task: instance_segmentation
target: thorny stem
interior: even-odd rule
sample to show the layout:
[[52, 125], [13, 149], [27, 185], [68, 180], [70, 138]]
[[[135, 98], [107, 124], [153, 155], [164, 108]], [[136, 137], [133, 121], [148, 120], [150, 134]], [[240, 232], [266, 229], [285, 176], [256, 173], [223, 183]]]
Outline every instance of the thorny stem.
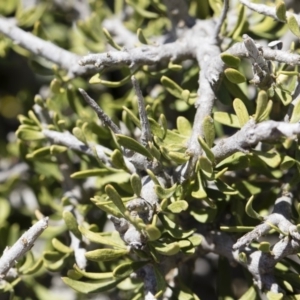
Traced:
[[146, 112], [144, 99], [138, 82], [134, 75], [133, 77], [132, 75], [131, 79], [133, 86], [134, 87], [138, 102], [138, 106], [139, 114], [141, 125], [141, 142], [144, 146], [148, 146], [148, 142], [151, 142], [152, 140], [151, 130], [150, 126]]
[[121, 131], [117, 125], [110, 119], [108, 115], [106, 115], [102, 109], [99, 106], [83, 89], [79, 88], [79, 91], [82, 95], [84, 99], [87, 103], [97, 114], [98, 118], [102, 121], [104, 125], [111, 129], [115, 134], [120, 134], [121, 132]]
[[217, 40], [219, 39], [219, 35], [221, 30], [222, 25], [223, 26], [225, 19], [226, 18], [229, 7], [229, 0], [224, 0], [224, 3], [222, 11], [217, 23], [216, 26], [214, 34], [214, 38]]

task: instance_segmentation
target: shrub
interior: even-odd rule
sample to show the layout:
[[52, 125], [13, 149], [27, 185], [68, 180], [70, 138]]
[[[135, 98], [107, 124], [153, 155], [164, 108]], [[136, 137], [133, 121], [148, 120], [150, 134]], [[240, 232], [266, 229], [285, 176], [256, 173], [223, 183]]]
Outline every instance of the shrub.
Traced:
[[[230, 1], [191, 0], [189, 4], [182, 0], [111, 1], [73, 1], [71, 5], [62, 1], [37, 1], [35, 6], [26, 1], [0, 1], [1, 62], [15, 86], [4, 91], [0, 107], [6, 138], [1, 139], [3, 161], [0, 174], [0, 230], [1, 234], [0, 285], [3, 296], [15, 299], [81, 299], [107, 297], [114, 299], [259, 299], [266, 293], [268, 299], [298, 299], [300, 287], [298, 253], [300, 249], [298, 187], [300, 176], [299, 159], [300, 107], [298, 66], [300, 62], [298, 45], [300, 17], [281, 1], [267, 5], [246, 0]], [[14, 133], [14, 116], [20, 112], [18, 129]], [[21, 61], [21, 68], [17, 67], [14, 61]], [[31, 221], [38, 219], [30, 229]]]

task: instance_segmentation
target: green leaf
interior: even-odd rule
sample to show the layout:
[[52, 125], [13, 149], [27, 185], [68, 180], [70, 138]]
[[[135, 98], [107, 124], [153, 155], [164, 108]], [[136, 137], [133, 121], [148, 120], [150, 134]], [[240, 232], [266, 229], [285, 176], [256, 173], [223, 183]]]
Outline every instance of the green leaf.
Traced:
[[21, 129], [19, 128], [16, 132], [16, 136], [20, 139], [25, 141], [29, 141], [40, 140], [45, 139], [45, 137], [43, 133], [39, 131], [29, 130]]
[[187, 231], [183, 231], [181, 227], [177, 224], [171, 220], [165, 215], [161, 214], [159, 214], [159, 217], [163, 225], [163, 228], [173, 237], [177, 239], [183, 239], [187, 238], [193, 234], [194, 232], [194, 230]]
[[138, 28], [137, 31], [137, 35], [138, 39], [142, 44], [146, 44], [147, 45], [148, 43], [145, 37], [141, 28]]
[[155, 185], [155, 189], [154, 187], [156, 193], [159, 197], [160, 199], [169, 198], [173, 195], [176, 190], [177, 186], [177, 184], [174, 184], [172, 187], [168, 188], [163, 188], [163, 187], [159, 185]]
[[87, 294], [93, 292], [101, 292], [106, 291], [113, 288], [125, 278], [117, 279], [119, 280], [102, 281], [104, 280], [85, 282], [71, 279], [67, 277], [63, 277], [61, 278], [64, 283], [80, 293]]
[[246, 206], [245, 210], [248, 216], [252, 218], [261, 220], [262, 222], [263, 218], [262, 216], [261, 216], [253, 209], [252, 204], [252, 203], [254, 199], [254, 196], [251, 196], [246, 205]]
[[32, 275], [37, 273], [43, 266], [43, 260], [42, 258], [38, 260], [32, 265], [21, 273], [24, 275]]
[[122, 257], [128, 254], [129, 252], [130, 251], [126, 249], [120, 250], [118, 250], [106, 248], [104, 249], [99, 249], [91, 251], [86, 252], [85, 255], [86, 258], [92, 261], [97, 261], [97, 262], [114, 260], [118, 258]]
[[286, 157], [285, 155], [280, 165], [280, 169], [283, 170], [288, 170], [294, 165], [296, 161], [291, 157], [286, 155]]
[[290, 120], [290, 123], [296, 123], [300, 121], [300, 100], [298, 100], [294, 106], [293, 112]]
[[123, 155], [119, 149], [115, 149], [111, 154], [111, 159], [114, 166], [115, 167], [119, 169], [122, 169], [127, 171], [127, 167], [124, 160]]
[[283, 89], [276, 87], [275, 89], [275, 93], [280, 100], [283, 104], [283, 105], [287, 106], [288, 105], [292, 102], [292, 97], [290, 93], [284, 91]]
[[126, 0], [126, 3], [133, 7], [136, 12], [143, 17], [146, 18], [152, 19], [153, 18], [158, 18], [159, 16], [159, 14], [145, 10], [142, 6], [132, 1], [128, 0]]
[[50, 146], [45, 146], [47, 147], [43, 147], [36, 150], [31, 153], [27, 154], [26, 157], [28, 159], [35, 159], [44, 157], [49, 155], [50, 153]]
[[190, 157], [187, 153], [183, 153], [170, 151], [169, 150], [168, 155], [172, 161], [173, 161], [177, 164], [182, 164], [188, 161]]
[[162, 85], [167, 89], [167, 91], [175, 97], [177, 98], [181, 98], [181, 95], [183, 90], [179, 85], [169, 78], [165, 76], [162, 76], [161, 81]]
[[275, 12], [278, 19], [283, 22], [286, 22], [286, 7], [284, 2], [283, 1], [279, 1], [281, 2], [278, 2], [276, 6], [276, 10]]
[[168, 244], [162, 244], [157, 242], [153, 242], [156, 244], [154, 244], [155, 250], [159, 253], [163, 255], [170, 256], [177, 254], [180, 250], [180, 246], [179, 243], [175, 242]]
[[102, 245], [107, 245], [120, 249], [127, 249], [125, 244], [124, 244], [123, 240], [119, 239], [116, 239], [115, 237], [94, 232], [89, 230], [83, 226], [79, 226], [79, 229], [82, 234], [89, 240], [95, 243], [104, 244]]
[[74, 250], [69, 247], [65, 245], [57, 239], [55, 238], [53, 238], [51, 242], [52, 242], [52, 246], [58, 251], [65, 254], [72, 253], [73, 251]]
[[224, 125], [225, 125], [236, 128], [240, 128], [240, 125], [238, 117], [236, 115], [225, 112], [215, 112], [213, 115], [214, 120]]
[[215, 160], [214, 155], [210, 148], [203, 139], [199, 136], [198, 140], [201, 146], [207, 157], [210, 161], [210, 162], [214, 164]]
[[202, 156], [199, 158], [200, 170], [210, 179], [212, 179], [213, 173], [213, 168], [212, 164], [208, 159], [207, 157]]
[[270, 251], [270, 243], [268, 242], [261, 242], [258, 247], [258, 251], [259, 250], [265, 253], [269, 253]]
[[242, 100], [241, 100], [238, 98], [237, 98], [233, 101], [233, 105], [234, 109], [239, 121], [240, 127], [243, 127], [249, 120], [249, 115], [246, 107]]
[[256, 300], [257, 298], [257, 293], [255, 288], [253, 285], [238, 299], [241, 300]]
[[153, 159], [153, 157], [149, 151], [138, 142], [132, 138], [121, 134], [116, 134], [116, 137], [119, 144], [126, 148], [141, 154], [150, 159]]
[[181, 116], [180, 115], [177, 119], [177, 128], [180, 134], [187, 136], [190, 136], [192, 129], [190, 122], [185, 118]]
[[238, 71], [232, 68], [227, 68], [224, 72], [226, 77], [229, 81], [233, 83], [238, 84], [242, 83], [246, 81], [246, 79], [244, 75]]
[[132, 273], [136, 271], [144, 266], [149, 262], [147, 261], [137, 261], [133, 262], [130, 262], [124, 263], [116, 267], [113, 271], [113, 276], [118, 278], [123, 277], [127, 277]]
[[287, 23], [289, 28], [291, 32], [299, 38], [300, 38], [300, 31], [298, 23], [294, 15], [292, 14], [287, 17]]
[[98, 176], [104, 176], [109, 174], [110, 172], [106, 169], [92, 169], [88, 170], [85, 170], [76, 172], [72, 174], [71, 175], [70, 177], [74, 179], [79, 179], [91, 177]]
[[267, 108], [268, 102], [268, 97], [267, 93], [263, 90], [261, 90], [258, 94], [258, 96], [256, 102], [257, 103], [256, 110], [254, 118], [257, 122], [259, 122], [263, 120], [262, 118], [263, 114]]
[[228, 53], [222, 53], [220, 56], [224, 63], [230, 67], [237, 69], [239, 67], [240, 63], [240, 58], [232, 55]]
[[62, 153], [68, 150], [68, 148], [64, 146], [58, 145], [53, 145], [51, 146], [50, 147], [50, 153], [53, 155]]
[[116, 43], [114, 41], [110, 34], [107, 30], [108, 29], [104, 28], [102, 29], [104, 34], [107, 39], [108, 43], [114, 48], [120, 51], [121, 49], [122, 51], [122, 47], [120, 46]]
[[167, 287], [166, 281], [164, 276], [161, 273], [156, 265], [153, 265], [154, 272], [156, 281], [156, 289], [157, 293], [154, 297], [157, 299], [159, 299], [161, 295], [162, 294], [163, 294]]
[[210, 149], [213, 145], [215, 137], [215, 130], [214, 123], [213, 119], [209, 116], [206, 116], [203, 121], [202, 124], [203, 131], [204, 133], [204, 137], [207, 144]]
[[277, 293], [270, 291], [268, 291], [266, 295], [268, 300], [283, 300], [284, 296], [282, 293]]
[[168, 209], [172, 212], [175, 213], [179, 213], [183, 211], [187, 210], [188, 207], [188, 203], [184, 200], [178, 200], [168, 205]]
[[90, 78], [89, 83], [92, 84], [101, 84], [107, 87], [114, 88], [120, 87], [124, 85], [129, 82], [131, 78], [131, 74], [130, 74], [126, 76], [121, 80], [117, 81], [110, 81], [104, 80], [100, 78], [100, 74], [98, 73], [96, 74]]
[[266, 163], [269, 167], [274, 168], [278, 167], [281, 161], [281, 158], [278, 152], [273, 150], [267, 151], [269, 152], [253, 150], [253, 154], [257, 155], [260, 159]]
[[[73, 272], [74, 270], [79, 276], [80, 274], [80, 278], [83, 277], [85, 277], [89, 279], [112, 279], [113, 277], [113, 273], [111, 272], [103, 272], [99, 273], [91, 272], [86, 272], [83, 270], [81, 270], [76, 264], [73, 266], [74, 268]], [[74, 279], [73, 277], [72, 279]]]
[[197, 199], [203, 199], [207, 198], [207, 194], [204, 188], [201, 177], [200, 172], [197, 172], [197, 178], [195, 183], [196, 183], [193, 189], [191, 194], [192, 196], [193, 197]]
[[75, 216], [69, 211], [64, 211], [63, 214], [63, 218], [67, 226], [67, 227], [74, 235], [80, 239], [81, 239], [81, 234], [78, 228], [78, 225]]
[[136, 196], [140, 196], [140, 195], [142, 188], [142, 184], [140, 176], [138, 174], [134, 173], [133, 175], [132, 173], [130, 180], [132, 188]]
[[126, 208], [120, 196], [116, 190], [115, 190], [113, 186], [108, 184], [105, 188], [105, 191], [108, 196], [116, 206], [123, 215], [125, 214], [126, 210]]
[[160, 238], [161, 234], [160, 230], [155, 226], [151, 224], [147, 224], [145, 228], [143, 229], [145, 232], [149, 240], [150, 241], [154, 241]]

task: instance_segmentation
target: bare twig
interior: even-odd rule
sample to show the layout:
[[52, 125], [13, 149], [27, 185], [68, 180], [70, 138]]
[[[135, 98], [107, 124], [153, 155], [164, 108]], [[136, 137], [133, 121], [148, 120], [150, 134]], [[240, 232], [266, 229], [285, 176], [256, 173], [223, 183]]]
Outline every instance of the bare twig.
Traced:
[[56, 64], [60, 67], [68, 71], [68, 76], [71, 77], [79, 76], [88, 73], [91, 68], [79, 66], [77, 63], [79, 56], [75, 54], [63, 49], [52, 43], [48, 41], [43, 40], [37, 37], [32, 34], [21, 29], [14, 25], [12, 21], [4, 17], [0, 17], [0, 32], [12, 39], [15, 43], [31, 52], [36, 55], [41, 56], [46, 59]]
[[[263, 15], [268, 16], [280, 22], [284, 22], [284, 21], [278, 18], [276, 14], [276, 7], [271, 7], [264, 4], [259, 4], [251, 2], [247, 0], [240, 0], [241, 3], [250, 9]], [[290, 12], [286, 12], [286, 17], [288, 17], [291, 15], [292, 15], [296, 18], [297, 22], [299, 25], [300, 27], [300, 16], [296, 14], [294, 14]]]
[[[298, 231], [296, 226], [290, 222], [291, 216], [292, 195], [289, 193], [277, 199], [274, 206], [273, 212], [269, 216], [265, 217], [263, 223], [255, 227], [254, 229], [243, 236], [233, 245], [233, 249], [239, 249], [244, 246], [252, 242], [252, 240], [257, 239], [266, 234], [272, 229], [271, 225], [277, 226], [282, 233], [289, 235], [296, 240], [300, 242], [300, 235]], [[282, 255], [278, 251], [275, 255], [276, 260]]]
[[48, 225], [48, 216], [40, 220], [34, 224], [31, 228], [22, 235], [19, 239], [11, 248], [7, 248], [0, 259], [0, 279], [5, 277], [6, 274], [9, 270], [15, 263], [19, 259], [27, 252], [32, 248], [37, 238], [41, 235]]
[[221, 30], [222, 25], [224, 24], [225, 18], [226, 18], [229, 7], [229, 0], [224, 0], [224, 3], [223, 8], [221, 14], [221, 15], [218, 20], [216, 26], [214, 34], [214, 38], [217, 40], [219, 39], [219, 35]]
[[121, 132], [121, 131], [117, 125], [111, 120], [109, 116], [104, 113], [104, 112], [99, 106], [83, 89], [79, 88], [79, 91], [82, 95], [84, 99], [88, 104], [97, 114], [98, 118], [102, 121], [104, 125], [111, 129], [115, 134], [120, 134]]
[[261, 141], [276, 141], [279, 137], [284, 136], [290, 137], [300, 134], [300, 124], [298, 123], [290, 124], [290, 123], [271, 121], [267, 121], [256, 124], [252, 118], [237, 132], [233, 135], [218, 142], [212, 149], [215, 156], [216, 161], [220, 161], [232, 154], [239, 151], [247, 151], [247, 150]]
[[144, 100], [139, 84], [137, 80], [133, 75], [131, 79], [133, 86], [134, 87], [138, 102], [139, 115], [141, 124], [141, 142], [144, 146], [148, 146], [148, 142], [152, 141], [152, 138], [150, 126], [147, 116], [145, 106]]

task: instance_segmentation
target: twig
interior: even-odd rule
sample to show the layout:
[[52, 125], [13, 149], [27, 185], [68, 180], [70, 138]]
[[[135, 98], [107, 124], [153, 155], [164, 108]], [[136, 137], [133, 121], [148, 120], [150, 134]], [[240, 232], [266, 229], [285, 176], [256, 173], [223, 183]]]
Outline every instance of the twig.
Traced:
[[[247, 0], [240, 0], [241, 3], [250, 9], [263, 15], [268, 16], [280, 22], [284, 22], [284, 21], [278, 18], [276, 14], [276, 9], [275, 7], [271, 7], [263, 4], [258, 4], [250, 2]], [[290, 12], [286, 12], [286, 16], [289, 17], [287, 16], [293, 15], [296, 19], [299, 26], [300, 26], [300, 16], [296, 14], [294, 14]]]
[[111, 129], [115, 134], [120, 134], [121, 132], [121, 131], [117, 125], [111, 120], [109, 116], [104, 113], [104, 112], [99, 106], [83, 89], [79, 88], [79, 91], [82, 95], [84, 99], [88, 104], [97, 114], [98, 118], [102, 121], [104, 125]]
[[221, 15], [218, 20], [216, 26], [214, 34], [214, 38], [217, 40], [219, 39], [219, 35], [223, 24], [224, 24], [225, 18], [226, 18], [229, 7], [229, 0], [224, 0], [224, 3], [223, 8], [221, 14]]
[[[67, 131], [63, 132], [59, 132], [52, 130], [47, 129], [43, 129], [42, 131], [44, 135], [48, 138], [53, 141], [53, 144], [56, 144], [63, 145], [69, 148], [69, 149], [83, 153], [89, 156], [93, 156], [94, 157], [95, 155], [91, 148], [79, 140], [69, 132]], [[99, 159], [103, 161], [106, 165], [110, 165], [109, 161], [106, 155], [104, 154], [106, 153], [110, 154], [112, 152], [111, 150], [100, 145], [95, 145], [96, 152]]]
[[92, 54], [83, 57], [79, 60], [79, 64], [83, 66], [88, 65], [94, 65], [94, 67], [101, 70], [105, 68], [109, 68], [117, 66], [127, 66], [133, 69], [143, 65], [153, 65], [159, 63], [171, 61], [180, 61], [189, 58], [193, 56], [191, 47], [184, 41], [175, 41], [177, 42], [162, 45], [158, 46], [144, 46], [121, 51], [110, 51], [106, 53]]
[[141, 142], [144, 146], [148, 146], [148, 142], [151, 142], [152, 140], [151, 130], [149, 122], [147, 116], [146, 112], [144, 99], [138, 82], [134, 75], [133, 77], [132, 75], [131, 79], [133, 86], [134, 87], [138, 102], [138, 106], [139, 114], [141, 125]]
[[6, 274], [9, 270], [15, 263], [19, 259], [27, 252], [33, 247], [35, 240], [41, 235], [48, 225], [48, 217], [45, 217], [37, 222], [19, 238], [19, 240], [10, 248], [6, 248], [0, 260], [0, 279], [5, 277]]
[[212, 152], [214, 153], [216, 161], [220, 161], [232, 154], [236, 152], [241, 151], [245, 152], [251, 147], [256, 145], [259, 141], [276, 141], [280, 137], [285, 136], [290, 137], [300, 134], [300, 123], [296, 123], [292, 124], [283, 122], [267, 121], [256, 124], [252, 118], [238, 131], [233, 135], [220, 141], [212, 148]]
[[[273, 211], [270, 215], [264, 218], [264, 222], [256, 227], [254, 229], [243, 236], [233, 245], [233, 250], [239, 249], [248, 244], [252, 242], [252, 240], [257, 239], [266, 234], [272, 229], [271, 225], [277, 226], [280, 230], [287, 235], [289, 235], [296, 240], [300, 241], [300, 235], [297, 230], [296, 226], [290, 222], [291, 216], [292, 195], [289, 193], [281, 197], [276, 200]], [[273, 254], [276, 259], [277, 259], [282, 255], [278, 252]]]
[[37, 37], [32, 34], [21, 29], [14, 25], [12, 21], [4, 17], [0, 17], [0, 32], [12, 39], [15, 43], [31, 52], [36, 55], [41, 56], [46, 59], [56, 64], [60, 67], [68, 71], [68, 76], [72, 78], [78, 76], [88, 73], [92, 68], [79, 66], [77, 63], [79, 56], [75, 54], [63, 49], [52, 43], [48, 41], [43, 40]]

